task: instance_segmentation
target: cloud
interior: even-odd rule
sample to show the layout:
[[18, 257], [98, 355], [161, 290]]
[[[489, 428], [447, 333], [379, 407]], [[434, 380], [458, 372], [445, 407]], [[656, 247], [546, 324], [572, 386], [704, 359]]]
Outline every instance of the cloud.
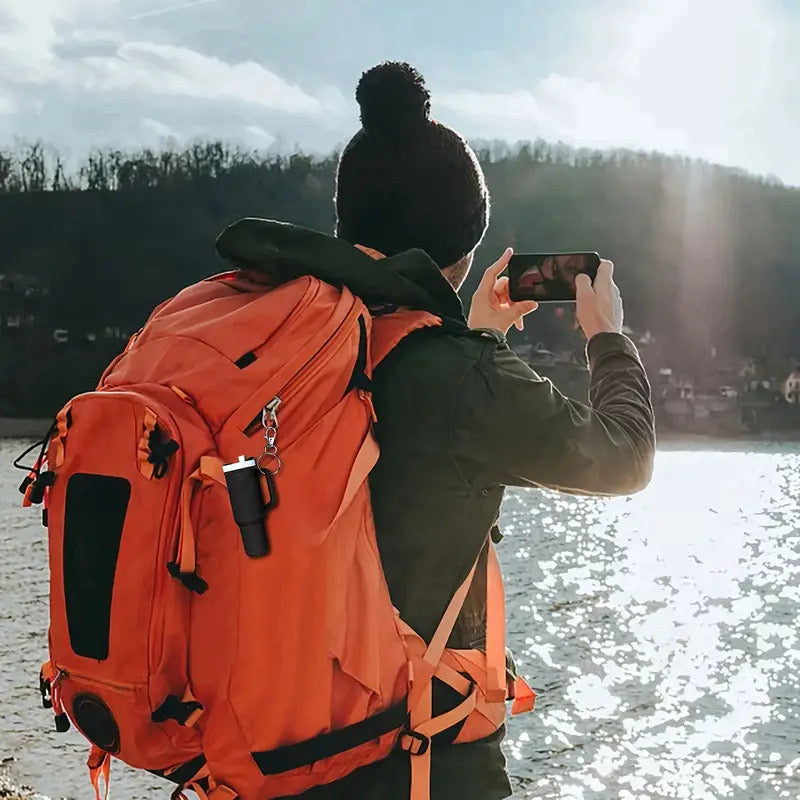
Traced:
[[456, 113], [466, 134], [490, 138], [556, 138], [581, 146], [619, 146], [676, 151], [783, 177], [787, 181], [800, 184], [800, 169], [795, 158], [794, 131], [800, 129], [800, 86], [795, 43], [800, 36], [800, 26], [769, 0], [705, 0], [702, 4], [683, 0], [606, 0], [583, 26], [576, 29], [570, 56], [551, 74], [530, 84], [522, 83], [501, 92], [452, 92], [434, 96], [434, 102]]
[[151, 118], [143, 118], [140, 122], [140, 128], [148, 134], [153, 135], [159, 139], [179, 138], [173, 130], [168, 125]]
[[250, 138], [259, 147], [268, 147], [276, 141], [275, 137], [261, 127], [256, 125], [247, 125], [244, 129]]
[[70, 67], [60, 80], [73, 84], [78, 83], [90, 91], [141, 91], [151, 95], [166, 95], [238, 102], [288, 112], [317, 114], [321, 109], [320, 101], [253, 61], [231, 64], [180, 46], [143, 42], [127, 42], [119, 47], [112, 56], [86, 56]]
[[[120, 41], [121, 35], [107, 26], [90, 28], [76, 27], [80, 21], [90, 18], [93, 25], [105, 22], [115, 5], [114, 0], [25, 0], [0, 10], [0, 77], [0, 89], [36, 85], [56, 85], [64, 88], [123, 93], [137, 92], [152, 96], [182, 97], [243, 104], [290, 113], [317, 114], [323, 110], [323, 103], [254, 61], [231, 63], [181, 46], [140, 41]], [[80, 45], [112, 45], [110, 53], [80, 55]], [[62, 33], [62, 28], [69, 28], [69, 34]], [[71, 46], [65, 53], [64, 44]], [[326, 108], [331, 98], [325, 98]]]
[[571, 77], [554, 73], [541, 80], [531, 89], [496, 93], [458, 92], [433, 95], [434, 104], [454, 111], [467, 119], [471, 135], [496, 137], [515, 140], [541, 137], [590, 147], [641, 146], [646, 142], [649, 147], [670, 151], [681, 149], [688, 144], [683, 130], [660, 126], [652, 116], [629, 101], [627, 97], [609, 90], [597, 82], [578, 77]]
[[113, 11], [117, 0], [22, 0], [18, 2], [4, 2], [0, 12], [0, 74], [7, 82], [30, 83], [41, 83], [50, 79], [59, 66], [59, 60], [55, 48], [65, 40], [61, 28], [75, 23], [81, 17], [90, 15], [96, 21]]
[[0, 95], [0, 115], [9, 115], [15, 113], [18, 107], [17, 102], [13, 98]]

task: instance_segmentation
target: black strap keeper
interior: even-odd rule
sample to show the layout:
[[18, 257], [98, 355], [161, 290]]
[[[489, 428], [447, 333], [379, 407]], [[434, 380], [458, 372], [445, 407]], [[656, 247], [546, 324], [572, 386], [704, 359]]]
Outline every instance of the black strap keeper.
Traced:
[[65, 712], [61, 714], [55, 716], [55, 727], [56, 731], [60, 733], [64, 733], [68, 731], [71, 727], [69, 719]]
[[168, 562], [167, 569], [170, 575], [181, 582], [189, 590], [198, 594], [202, 594], [206, 592], [208, 588], [208, 583], [195, 573], [181, 573], [178, 563], [172, 562]]
[[55, 473], [51, 471], [47, 471], [40, 474], [33, 483], [30, 494], [30, 502], [37, 505], [43, 503], [45, 489], [53, 485], [55, 478]]
[[181, 725], [185, 725], [190, 716], [196, 711], [204, 709], [202, 704], [196, 701], [190, 701], [186, 702], [182, 701], [176, 695], [169, 695], [165, 700], [151, 715], [151, 720], [155, 723], [162, 723], [168, 720], [173, 720], [177, 722]]

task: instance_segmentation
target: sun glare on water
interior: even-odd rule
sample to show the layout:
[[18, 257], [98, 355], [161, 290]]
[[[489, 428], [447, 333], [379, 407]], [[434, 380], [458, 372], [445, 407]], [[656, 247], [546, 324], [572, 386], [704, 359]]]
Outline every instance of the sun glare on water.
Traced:
[[520, 670], [541, 693], [533, 722], [511, 722], [508, 754], [520, 797], [587, 800], [591, 798], [716, 800], [720, 798], [797, 797], [800, 792], [800, 710], [796, 702], [800, 648], [796, 624], [800, 595], [797, 584], [800, 475], [796, 450], [768, 452], [660, 452], [652, 485], [634, 498], [606, 500], [579, 499], [515, 490], [503, 508], [506, 537], [500, 551], [510, 585], [529, 587], [508, 597], [509, 626]]

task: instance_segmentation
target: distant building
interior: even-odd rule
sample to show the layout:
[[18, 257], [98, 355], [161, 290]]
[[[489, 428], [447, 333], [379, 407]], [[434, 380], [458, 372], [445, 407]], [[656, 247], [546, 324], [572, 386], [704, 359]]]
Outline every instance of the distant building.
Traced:
[[800, 371], [796, 370], [789, 375], [784, 384], [783, 391], [784, 397], [787, 403], [800, 403]]

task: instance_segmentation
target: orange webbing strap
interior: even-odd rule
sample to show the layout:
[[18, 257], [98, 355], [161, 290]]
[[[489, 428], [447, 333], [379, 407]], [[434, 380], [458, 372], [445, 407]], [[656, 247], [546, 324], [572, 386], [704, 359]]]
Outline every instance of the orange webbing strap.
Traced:
[[435, 676], [448, 685], [460, 694], [465, 696], [470, 692], [473, 682], [442, 660], [437, 667], [435, 672]]
[[100, 783], [102, 777], [104, 785], [103, 800], [108, 800], [109, 793], [110, 771], [110, 765], [111, 757], [109, 753], [99, 748], [95, 745], [92, 745], [87, 763], [90, 775], [90, 779], [95, 791], [95, 796], [96, 800], [101, 800]]
[[431, 738], [437, 734], [451, 727], [467, 717], [475, 708], [477, 704], [478, 694], [478, 687], [473, 685], [472, 690], [466, 698], [454, 708], [447, 712], [431, 719], [421, 724], [413, 730], [415, 733], [427, 738]]
[[71, 408], [71, 403], [68, 403], [59, 413], [56, 418], [56, 433], [53, 439], [54, 455], [53, 454], [52, 468], [57, 469], [62, 465], [65, 457], [65, 441], [68, 429], [68, 418]]
[[195, 572], [196, 566], [196, 545], [193, 524], [191, 518], [191, 502], [195, 488], [204, 483], [215, 482], [224, 487], [227, 486], [222, 468], [223, 462], [218, 458], [207, 456], [202, 456], [199, 467], [184, 480], [181, 492], [181, 519], [179, 533], [177, 553], [177, 563], [181, 574], [190, 574]]
[[138, 445], [137, 452], [140, 472], [148, 480], [152, 479], [154, 474], [155, 465], [149, 461], [151, 453], [150, 446], [150, 437], [154, 430], [157, 424], [157, 415], [151, 410], [145, 407], [145, 414], [143, 422], [143, 431]]
[[412, 686], [409, 696], [408, 704], [412, 711], [423, 691], [423, 687], [430, 684], [431, 679], [439, 663], [467, 595], [476, 571], [478, 562], [476, 561], [467, 577], [454, 594], [426, 650], [422, 660], [414, 663], [412, 673]]
[[487, 702], [503, 702], [508, 698], [513, 698], [511, 713], [515, 715], [533, 710], [536, 697], [535, 693], [521, 677], [516, 677], [510, 687], [506, 677], [505, 620], [505, 596], [501, 569], [494, 545], [490, 542], [487, 566], [487, 625], [486, 634], [487, 684], [485, 694]]
[[411, 663], [411, 688], [408, 701], [410, 715], [409, 730], [401, 738], [401, 746], [409, 751], [411, 759], [411, 800], [430, 800], [431, 756], [430, 737], [464, 719], [476, 706], [476, 689], [456, 708], [437, 718], [433, 718], [432, 697], [432, 678], [440, 664], [441, 658], [467, 595], [477, 568], [480, 554], [466, 578], [454, 594], [421, 660]]
[[487, 614], [486, 637], [487, 677], [485, 692], [487, 703], [504, 702], [507, 695], [505, 630], [505, 596], [501, 569], [494, 546], [490, 541], [488, 550], [487, 571]]
[[378, 444], [372, 432], [368, 430], [363, 442], [354, 460], [340, 505], [334, 517], [334, 523], [349, 506], [359, 488], [363, 485], [372, 469], [377, 462], [380, 452]]

